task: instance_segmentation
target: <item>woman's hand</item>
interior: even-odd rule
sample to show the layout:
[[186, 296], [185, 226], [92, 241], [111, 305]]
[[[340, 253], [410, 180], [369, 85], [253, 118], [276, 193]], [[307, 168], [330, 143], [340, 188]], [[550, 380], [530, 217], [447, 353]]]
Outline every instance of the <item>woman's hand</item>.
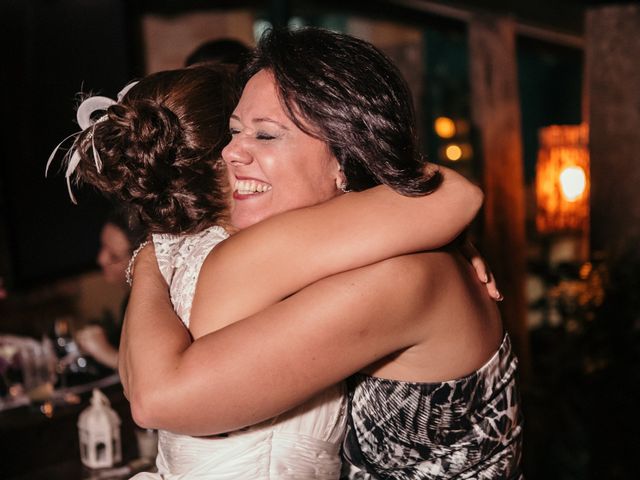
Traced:
[[100, 363], [113, 369], [117, 369], [118, 357], [118, 351], [109, 343], [104, 329], [98, 325], [90, 325], [83, 328], [76, 333], [75, 338], [81, 350], [89, 354]]
[[473, 266], [480, 281], [485, 284], [490, 297], [497, 301], [502, 301], [504, 297], [502, 295], [498, 290], [496, 281], [487, 263], [476, 248], [466, 236], [459, 242], [459, 249], [462, 254]]

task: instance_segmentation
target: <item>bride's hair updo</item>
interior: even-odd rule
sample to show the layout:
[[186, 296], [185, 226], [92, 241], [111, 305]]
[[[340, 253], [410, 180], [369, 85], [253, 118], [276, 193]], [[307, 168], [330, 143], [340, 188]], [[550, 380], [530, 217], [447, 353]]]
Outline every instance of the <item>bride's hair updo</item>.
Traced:
[[239, 94], [233, 68], [220, 65], [199, 65], [186, 68], [149, 74], [133, 86], [119, 102], [108, 107], [106, 115], [82, 133], [77, 142], [77, 150], [80, 155], [80, 162], [75, 170], [78, 181], [88, 183], [116, 201], [128, 206], [146, 228], [147, 233], [195, 233], [215, 224], [225, 212], [228, 191], [220, 152], [229, 140], [228, 120], [237, 102]]

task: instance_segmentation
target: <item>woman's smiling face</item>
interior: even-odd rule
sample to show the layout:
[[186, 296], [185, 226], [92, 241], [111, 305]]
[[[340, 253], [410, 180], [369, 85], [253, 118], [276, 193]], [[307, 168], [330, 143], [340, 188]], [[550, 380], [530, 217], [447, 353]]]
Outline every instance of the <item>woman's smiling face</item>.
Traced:
[[338, 163], [325, 143], [303, 132], [287, 116], [280, 102], [273, 76], [269, 71], [261, 70], [248, 81], [239, 102], [230, 120], [231, 142], [224, 148], [222, 155], [228, 168], [229, 179], [233, 192], [231, 211], [231, 223], [238, 228], [244, 228], [278, 213], [323, 202], [338, 194], [337, 182], [342, 178]]

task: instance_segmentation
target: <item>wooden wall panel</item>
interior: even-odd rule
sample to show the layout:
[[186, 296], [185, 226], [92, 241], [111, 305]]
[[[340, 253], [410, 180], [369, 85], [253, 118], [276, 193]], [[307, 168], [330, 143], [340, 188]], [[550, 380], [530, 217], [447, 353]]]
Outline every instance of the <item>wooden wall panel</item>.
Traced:
[[589, 9], [586, 18], [586, 48], [587, 66], [586, 83], [589, 106], [592, 192], [591, 199], [591, 240], [592, 250], [615, 256], [637, 243], [640, 238], [640, 25], [640, 6], [636, 5], [612, 6]]
[[526, 269], [525, 202], [521, 125], [515, 44], [515, 23], [509, 18], [486, 15], [473, 17], [469, 25], [470, 71], [472, 121], [474, 129], [477, 133], [482, 161], [482, 181], [485, 194], [483, 238], [483, 249], [497, 278], [499, 287], [505, 298], [501, 305], [501, 310], [506, 327], [512, 337], [516, 352], [520, 358], [523, 376], [528, 377], [529, 363], [528, 333], [526, 321], [525, 274]]

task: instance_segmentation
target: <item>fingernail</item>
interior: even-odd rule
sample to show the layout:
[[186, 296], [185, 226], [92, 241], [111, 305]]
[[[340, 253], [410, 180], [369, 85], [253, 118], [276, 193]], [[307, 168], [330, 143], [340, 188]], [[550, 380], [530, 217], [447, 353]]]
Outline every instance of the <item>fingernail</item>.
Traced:
[[497, 298], [495, 299], [498, 301], [502, 301], [504, 298], [502, 294], [498, 291], [496, 291]]
[[483, 283], [488, 283], [489, 279], [487, 274], [485, 273], [483, 276], [483, 280], [482, 278]]

